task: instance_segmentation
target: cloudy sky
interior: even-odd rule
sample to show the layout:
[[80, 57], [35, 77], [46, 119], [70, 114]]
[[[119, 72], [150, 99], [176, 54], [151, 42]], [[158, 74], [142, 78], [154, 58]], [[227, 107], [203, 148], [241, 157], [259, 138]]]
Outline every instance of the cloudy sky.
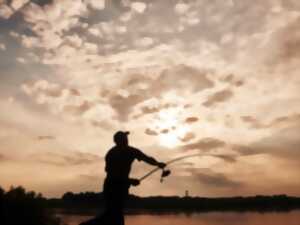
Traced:
[[[300, 195], [300, 31], [300, 0], [146, 0], [142, 1], [116, 0], [0, 0], [0, 185], [5, 188], [15, 185], [23, 185], [28, 189], [40, 192], [49, 197], [60, 196], [67, 191], [100, 191], [105, 174], [103, 158], [112, 144], [112, 136], [116, 130], [131, 130], [130, 143], [146, 153], [164, 161], [190, 154], [203, 154], [197, 157], [189, 158], [171, 166], [173, 174], [161, 185], [158, 173], [138, 187], [131, 189], [133, 193], [141, 195], [183, 195], [187, 189], [192, 195], [218, 196], [269, 194], [279, 194]], [[132, 177], [139, 177], [151, 169], [151, 166], [135, 162]]]

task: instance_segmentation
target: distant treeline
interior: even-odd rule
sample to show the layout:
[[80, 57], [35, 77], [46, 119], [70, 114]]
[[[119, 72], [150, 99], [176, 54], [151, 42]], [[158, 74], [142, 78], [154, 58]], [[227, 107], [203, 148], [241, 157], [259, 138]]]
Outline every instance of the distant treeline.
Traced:
[[[0, 187], [0, 225], [58, 225], [59, 220], [51, 214], [59, 209], [64, 212], [77, 213], [88, 213], [92, 210], [100, 210], [103, 206], [103, 194], [91, 192], [77, 193], [68, 192], [58, 199], [46, 199], [40, 194], [33, 192], [28, 192], [22, 187], [12, 188], [6, 192]], [[287, 211], [300, 209], [300, 197], [290, 197], [285, 195], [267, 196], [239, 197], [214, 198], [170, 196], [170, 197], [161, 196], [149, 197], [141, 197], [130, 195], [127, 205], [127, 213], [182, 213], [204, 212], [215, 211], [255, 211], [259, 212], [274, 211]]]
[[[163, 196], [149, 197], [141, 197], [130, 195], [127, 205], [127, 211], [134, 213], [147, 211], [148, 212], [160, 213], [167, 212], [197, 212], [220, 211], [256, 211], [260, 212], [269, 211], [288, 211], [296, 209], [300, 209], [300, 197], [290, 197], [285, 195], [267, 196], [239, 197], [214, 198], [192, 197], [183, 197], [173, 196], [167, 197]], [[79, 211], [83, 210], [102, 208], [103, 206], [103, 193], [98, 193], [88, 192], [75, 194], [70, 192], [64, 194], [61, 199], [51, 199], [47, 200], [48, 206], [52, 208], [58, 208], [79, 210]]]
[[39, 194], [34, 193], [36, 192], [28, 192], [22, 187], [12, 187], [9, 191], [5, 192], [0, 186], [0, 224], [3, 225], [59, 225], [60, 221], [52, 215], [49, 209], [47, 209], [47, 205], [48, 201]]

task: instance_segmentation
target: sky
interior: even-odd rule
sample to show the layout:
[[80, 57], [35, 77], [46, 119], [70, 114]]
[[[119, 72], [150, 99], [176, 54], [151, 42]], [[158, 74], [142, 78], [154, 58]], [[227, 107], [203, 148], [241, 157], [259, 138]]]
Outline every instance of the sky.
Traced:
[[[0, 0], [0, 185], [6, 189], [13, 185], [22, 185], [27, 189], [39, 192], [48, 197], [59, 197], [66, 192], [101, 191], [104, 177], [104, 156], [113, 145], [112, 135], [119, 130], [131, 131], [129, 143], [162, 162], [190, 154], [199, 154], [199, 156], [182, 160], [170, 166], [173, 174], [161, 184], [157, 173], [137, 187], [131, 189], [132, 193], [143, 196], [156, 195], [183, 195], [187, 189], [190, 194], [209, 197], [264, 194], [268, 195], [281, 194], [300, 196], [300, 31], [300, 0], [152, 0], [137, 1], [125, 0], [9, 0]], [[141, 162], [134, 162], [131, 177], [140, 177], [154, 168]]]

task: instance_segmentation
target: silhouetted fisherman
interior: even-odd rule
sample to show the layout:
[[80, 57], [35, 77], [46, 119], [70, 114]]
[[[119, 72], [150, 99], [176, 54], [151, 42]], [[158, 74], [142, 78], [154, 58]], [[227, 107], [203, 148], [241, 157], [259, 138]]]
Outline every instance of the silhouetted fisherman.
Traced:
[[143, 161], [151, 165], [161, 167], [159, 168], [163, 168], [167, 165], [165, 163], [159, 162], [152, 157], [146, 155], [140, 150], [135, 148], [128, 145], [128, 136], [129, 132], [117, 131], [113, 138], [116, 145], [110, 149], [106, 155], [105, 160], [106, 163], [105, 170], [107, 174], [106, 178], [104, 182], [103, 190], [105, 202], [105, 212], [101, 218], [97, 218], [88, 222], [81, 224], [85, 224], [118, 225], [124, 225], [124, 214], [123, 212], [125, 200], [127, 199], [129, 193], [129, 189], [131, 185], [136, 186], [140, 184], [140, 181], [137, 179], [129, 178], [130, 173], [132, 164], [136, 158], [139, 161]]

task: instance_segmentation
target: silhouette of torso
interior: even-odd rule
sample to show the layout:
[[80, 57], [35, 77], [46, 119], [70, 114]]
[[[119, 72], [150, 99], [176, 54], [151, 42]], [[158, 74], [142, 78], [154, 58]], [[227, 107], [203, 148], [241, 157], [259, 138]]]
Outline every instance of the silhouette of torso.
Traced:
[[122, 145], [119, 144], [111, 148], [108, 152], [105, 157], [105, 164], [106, 162], [105, 170], [107, 174], [106, 178], [103, 185], [103, 189], [105, 208], [104, 214], [101, 216], [82, 224], [83, 225], [105, 224], [106, 225], [124, 225], [124, 215], [123, 211], [125, 202], [128, 197], [129, 192], [129, 188], [133, 179], [129, 179], [129, 176], [131, 169], [132, 164], [135, 159], [144, 161], [149, 163], [153, 165], [157, 164], [156, 160], [146, 155], [141, 151], [126, 144]]
[[108, 180], [119, 181], [127, 181], [130, 173], [132, 164], [135, 159], [140, 160], [142, 160], [144, 156], [145, 157], [143, 153], [139, 150], [130, 146], [115, 146], [111, 149], [110, 149], [105, 158], [106, 164], [105, 170], [106, 170]]

